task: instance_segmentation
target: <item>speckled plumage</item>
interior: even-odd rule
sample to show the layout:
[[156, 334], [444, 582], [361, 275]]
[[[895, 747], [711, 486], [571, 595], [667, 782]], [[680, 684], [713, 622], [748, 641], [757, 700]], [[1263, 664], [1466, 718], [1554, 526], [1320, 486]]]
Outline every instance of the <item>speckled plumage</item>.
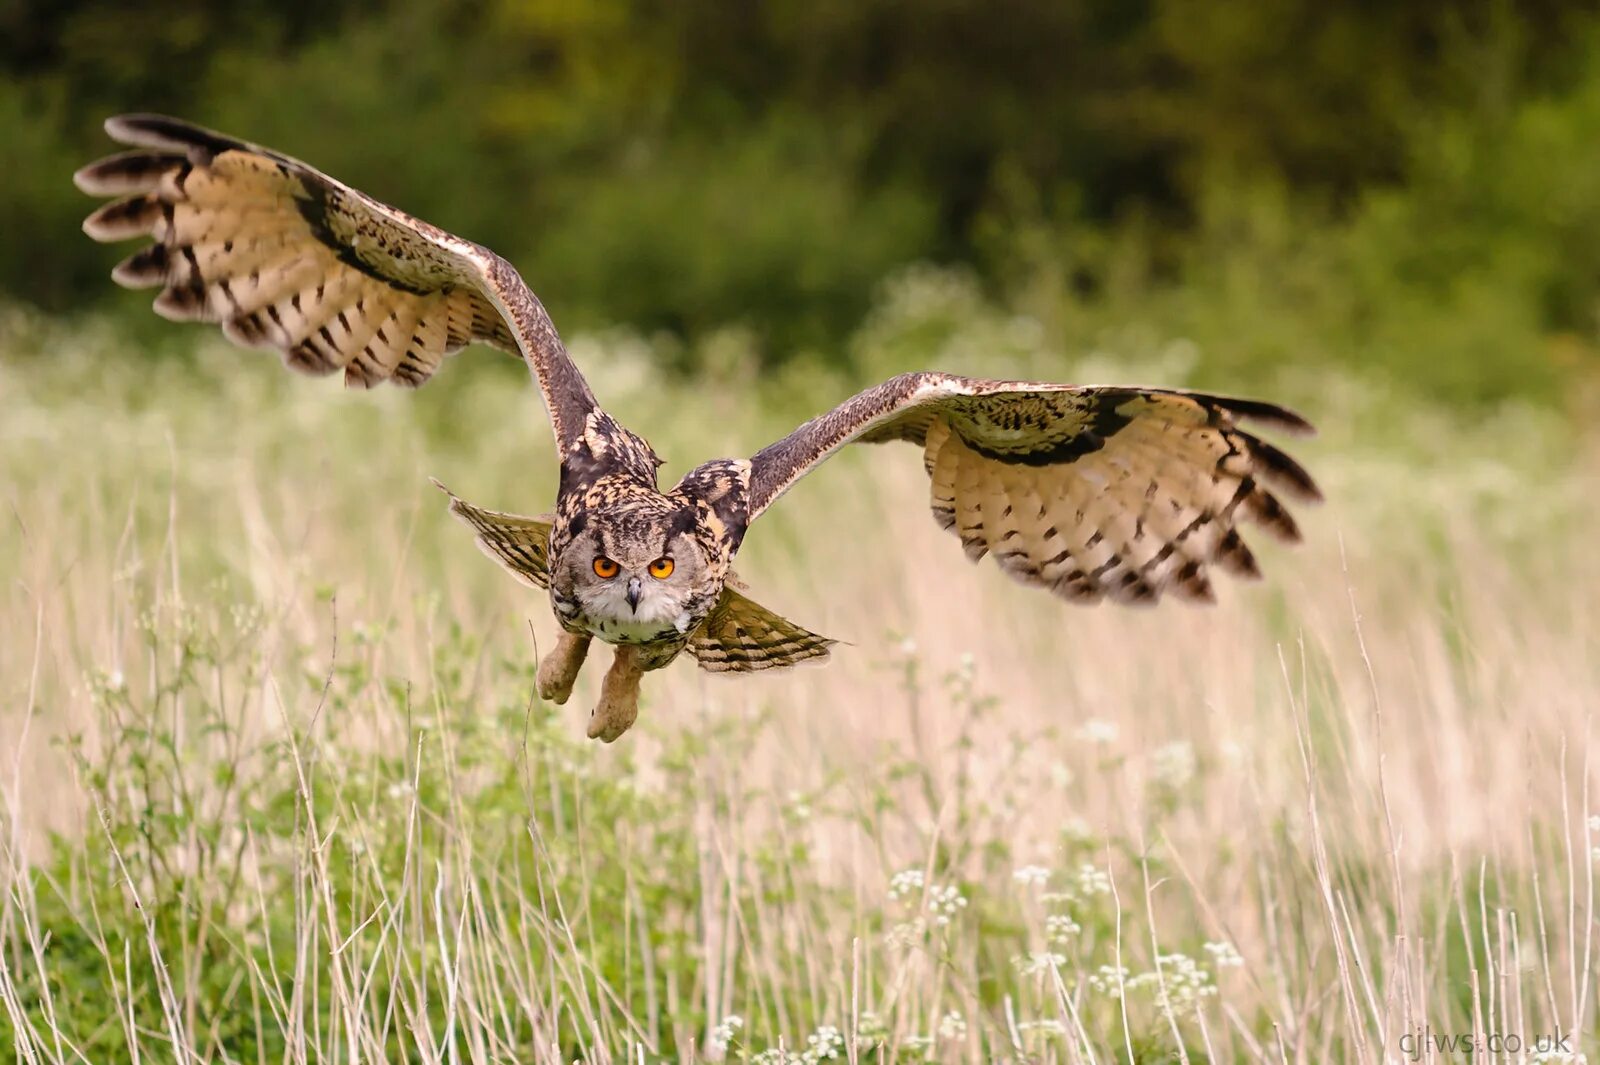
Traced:
[[155, 238], [112, 274], [125, 286], [161, 288], [154, 307], [167, 317], [217, 322], [238, 343], [276, 348], [294, 370], [342, 374], [350, 386], [423, 385], [447, 355], [476, 340], [522, 355], [539, 388], [551, 420], [562, 475], [554, 513], [537, 519], [484, 510], [451, 496], [450, 509], [473, 529], [482, 550], [522, 581], [548, 592], [563, 635], [539, 667], [540, 694], [564, 703], [595, 637], [618, 647], [590, 725], [590, 735], [614, 741], [634, 722], [641, 675], [688, 653], [708, 672], [752, 672], [827, 657], [833, 641], [793, 624], [747, 598], [731, 567], [749, 524], [794, 483], [846, 443], [904, 441], [922, 447], [935, 519], [957, 535], [971, 560], [992, 555], [1006, 574], [1074, 601], [1153, 602], [1165, 593], [1200, 602], [1213, 598], [1209, 570], [1260, 575], [1238, 526], [1253, 522], [1282, 540], [1298, 540], [1299, 530], [1274, 491], [1308, 502], [1320, 497], [1309, 475], [1284, 453], [1239, 426], [1249, 420], [1292, 433], [1310, 432], [1300, 416], [1271, 404], [1179, 390], [980, 380], [939, 373], [906, 373], [863, 392], [746, 459], [713, 459], [661, 492], [656, 477], [661, 461], [648, 444], [601, 409], [540, 304], [513, 268], [496, 254], [376, 201], [287, 156], [166, 117], [128, 116], [107, 121], [108, 133], [134, 149], [83, 168], [75, 180], [90, 193], [122, 197], [92, 213], [83, 228], [96, 239]]

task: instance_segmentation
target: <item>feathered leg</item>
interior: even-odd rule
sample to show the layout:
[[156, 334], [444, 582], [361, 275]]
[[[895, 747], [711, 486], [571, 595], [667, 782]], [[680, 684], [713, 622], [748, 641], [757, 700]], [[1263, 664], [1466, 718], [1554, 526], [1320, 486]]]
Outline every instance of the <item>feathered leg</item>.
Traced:
[[598, 738], [608, 743], [615, 741], [632, 726], [637, 716], [641, 679], [644, 672], [641, 649], [637, 646], [618, 645], [612, 664], [604, 677], [600, 699], [592, 714], [588, 732], [589, 738]]
[[537, 687], [540, 697], [561, 706], [567, 701], [585, 659], [591, 640], [591, 636], [563, 631], [555, 648], [541, 661], [537, 676]]

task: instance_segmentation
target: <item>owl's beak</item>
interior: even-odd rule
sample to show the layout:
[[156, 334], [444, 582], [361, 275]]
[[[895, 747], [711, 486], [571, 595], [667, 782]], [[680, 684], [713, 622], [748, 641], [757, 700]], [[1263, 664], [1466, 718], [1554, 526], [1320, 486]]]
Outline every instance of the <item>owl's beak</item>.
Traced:
[[642, 587], [641, 578], [633, 577], [629, 581], [626, 593], [626, 599], [633, 613], [637, 614], [637, 608], [641, 597]]

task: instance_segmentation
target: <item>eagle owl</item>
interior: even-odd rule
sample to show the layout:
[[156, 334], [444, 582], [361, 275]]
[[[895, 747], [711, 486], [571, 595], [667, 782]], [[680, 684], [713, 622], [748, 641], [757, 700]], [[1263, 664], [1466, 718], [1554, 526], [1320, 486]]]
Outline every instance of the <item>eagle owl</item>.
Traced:
[[238, 344], [277, 349], [291, 368], [311, 374], [341, 373], [349, 386], [423, 385], [451, 353], [479, 341], [523, 357], [539, 389], [554, 433], [561, 478], [553, 514], [535, 519], [486, 510], [450, 496], [450, 510], [474, 529], [478, 546], [514, 576], [547, 592], [564, 635], [539, 667], [540, 695], [565, 703], [594, 638], [616, 647], [588, 733], [612, 742], [634, 723], [641, 677], [686, 653], [711, 672], [751, 672], [826, 657], [832, 643], [747, 598], [731, 567], [749, 525], [795, 482], [847, 443], [905, 441], [921, 448], [936, 522], [956, 534], [970, 560], [991, 556], [1009, 576], [1076, 602], [1152, 603], [1162, 595], [1209, 602], [1213, 569], [1256, 578], [1258, 566], [1238, 529], [1248, 522], [1285, 541], [1299, 539], [1296, 525], [1274, 491], [1306, 502], [1320, 498], [1314, 482], [1292, 458], [1242, 427], [1248, 421], [1296, 434], [1311, 431], [1300, 416], [1270, 403], [1161, 388], [1076, 386], [908, 372], [868, 389], [746, 458], [707, 461], [662, 492], [651, 445], [606, 413], [564, 348], [544, 308], [510, 264], [489, 250], [389, 207], [287, 156], [168, 117], [137, 115], [109, 119], [107, 133], [130, 149], [81, 169], [74, 178], [84, 192], [116, 198], [89, 215], [83, 228], [98, 241], [154, 237], [112, 272], [123, 286], [159, 288], [153, 308], [167, 318], [216, 322]]

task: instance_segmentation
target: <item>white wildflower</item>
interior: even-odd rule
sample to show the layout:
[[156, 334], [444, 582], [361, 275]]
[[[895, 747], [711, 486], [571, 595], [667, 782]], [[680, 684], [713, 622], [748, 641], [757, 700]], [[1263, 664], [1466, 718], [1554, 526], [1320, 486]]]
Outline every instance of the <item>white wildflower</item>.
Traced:
[[812, 809], [803, 792], [791, 790], [788, 794], [788, 812], [795, 820], [802, 821], [810, 820], [812, 814]]
[[1089, 986], [1094, 990], [1114, 998], [1120, 998], [1124, 987], [1131, 981], [1128, 968], [1103, 965], [1096, 971], [1088, 976]]
[[1191, 1016], [1197, 1012], [1201, 1000], [1218, 993], [1209, 973], [1200, 967], [1195, 960], [1183, 954], [1166, 954], [1157, 957], [1157, 970], [1140, 974], [1125, 983], [1129, 989], [1153, 991], [1158, 1008], [1177, 1016]]
[[801, 1055], [800, 1060], [807, 1064], [840, 1058], [845, 1048], [845, 1041], [839, 1029], [831, 1025], [821, 1025], [808, 1038], [808, 1049]]
[[915, 658], [918, 652], [918, 645], [914, 638], [908, 636], [902, 639], [898, 646], [899, 653], [905, 658], [910, 659]]
[[959, 888], [953, 885], [934, 885], [928, 889], [927, 907], [935, 925], [942, 926], [949, 925], [954, 917], [968, 905], [968, 901], [960, 892]]
[[1180, 790], [1192, 780], [1196, 772], [1197, 762], [1193, 746], [1186, 741], [1176, 741], [1156, 749], [1151, 756], [1151, 774], [1159, 785], [1169, 790]]
[[1013, 966], [1024, 976], [1035, 976], [1059, 969], [1066, 964], [1067, 960], [1063, 954], [1049, 952], [1035, 952], [1011, 958]]
[[923, 870], [914, 868], [905, 870], [895, 874], [891, 877], [889, 889], [889, 899], [897, 901], [908, 898], [914, 894], [921, 895], [925, 882]]
[[1118, 735], [1118, 729], [1114, 723], [1098, 718], [1091, 718], [1083, 723], [1076, 731], [1077, 738], [1084, 742], [1096, 745], [1109, 745], [1116, 742]]
[[121, 670], [105, 671], [95, 669], [88, 672], [85, 677], [89, 698], [96, 707], [105, 705], [110, 696], [123, 694], [127, 688], [126, 680]]
[[1049, 773], [1052, 785], [1059, 789], [1065, 790], [1072, 784], [1074, 777], [1072, 770], [1064, 762], [1056, 761], [1049, 766]]
[[801, 1061], [802, 1059], [781, 1048], [773, 1048], [761, 1052], [750, 1059], [753, 1065], [790, 1065]]
[[1243, 959], [1233, 944], [1227, 941], [1213, 941], [1204, 943], [1203, 949], [1211, 956], [1212, 963], [1217, 969], [1243, 966]]
[[412, 793], [412, 785], [407, 781], [402, 780], [393, 782], [387, 787], [386, 792], [387, 797], [392, 800], [398, 800]]
[[1528, 1060], [1533, 1065], [1587, 1065], [1588, 1058], [1585, 1054], [1556, 1047], [1542, 1047], [1536, 1046]]
[[1063, 914], [1051, 914], [1046, 919], [1046, 934], [1051, 943], [1065, 943], [1076, 937], [1081, 931], [1081, 925], [1069, 915]]
[[258, 604], [235, 604], [230, 607], [230, 619], [236, 632], [248, 635], [258, 631], [264, 626], [265, 616], [263, 609]]
[[967, 1025], [961, 1013], [952, 1010], [946, 1013], [941, 1019], [938, 1026], [938, 1034], [941, 1039], [949, 1041], [958, 1041], [965, 1038], [967, 1031]]
[[887, 943], [891, 948], [906, 949], [921, 944], [927, 933], [927, 924], [925, 919], [919, 916], [914, 921], [898, 923], [892, 927], [886, 937]]
[[1085, 896], [1091, 896], [1099, 894], [1110, 894], [1112, 890], [1112, 883], [1109, 873], [1090, 863], [1085, 863], [1080, 866], [1077, 876], [1077, 887], [1080, 893]]
[[736, 1033], [745, 1026], [742, 1017], [735, 1015], [728, 1015], [717, 1025], [713, 1027], [708, 1037], [708, 1051], [716, 1055], [724, 1055], [736, 1037]]
[[1013, 874], [1014, 881], [1028, 887], [1043, 886], [1048, 880], [1050, 873], [1048, 868], [1038, 865], [1026, 865], [1016, 869]]
[[866, 1042], [877, 1042], [887, 1037], [888, 1033], [887, 1024], [877, 1012], [869, 1010], [863, 1010], [859, 1016], [857, 1026], [857, 1036], [859, 1040]]

